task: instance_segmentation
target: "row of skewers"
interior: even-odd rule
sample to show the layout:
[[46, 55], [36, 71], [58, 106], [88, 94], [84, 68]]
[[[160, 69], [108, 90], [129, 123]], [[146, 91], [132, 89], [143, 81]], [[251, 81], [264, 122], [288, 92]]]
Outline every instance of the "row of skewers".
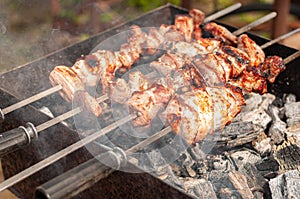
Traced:
[[[135, 26], [131, 29], [132, 34], [127, 43], [121, 46], [120, 50], [115, 52], [101, 50], [89, 55], [81, 57], [72, 67], [58, 66], [51, 72], [50, 79], [54, 87], [27, 101], [6, 110], [5, 114], [18, 107], [54, 92], [60, 91], [63, 98], [69, 101], [78, 100], [82, 102], [85, 108], [97, 116], [101, 115], [102, 111], [98, 103], [107, 99], [120, 103], [124, 103], [131, 108], [133, 114], [104, 128], [99, 132], [91, 135], [25, 170], [0, 184], [0, 191], [5, 189], [51, 164], [61, 158], [125, 123], [132, 120], [135, 126], [148, 125], [152, 118], [163, 110], [162, 114], [166, 117], [170, 126], [166, 128], [163, 134], [160, 132], [142, 142], [127, 153], [129, 154], [144, 147], [172, 130], [186, 138], [190, 144], [200, 141], [209, 132], [215, 129], [216, 125], [211, 130], [209, 122], [216, 121], [220, 123], [217, 127], [222, 128], [237, 114], [244, 103], [243, 96], [243, 91], [255, 91], [261, 93], [266, 92], [266, 81], [274, 82], [275, 78], [284, 68], [284, 64], [297, 57], [299, 53], [284, 60], [276, 56], [266, 58], [259, 46], [246, 35], [237, 36], [240, 32], [231, 33], [223, 27], [214, 23], [202, 24], [204, 14], [197, 10], [192, 10], [189, 16], [178, 16], [174, 26], [163, 25], [158, 29], [152, 29], [148, 34], [142, 31], [139, 27]], [[136, 72], [131, 74], [132, 78], [127, 82], [120, 78], [115, 78], [116, 72], [129, 70], [142, 54], [151, 54], [156, 53], [158, 49], [165, 49], [165, 53], [157, 61], [151, 62], [150, 66], [154, 68], [157, 77], [164, 76], [156, 84], [150, 82], [146, 75]], [[24, 129], [29, 138], [37, 137], [38, 132], [42, 131], [75, 114], [79, 113], [82, 109], [80, 107], [73, 110], [36, 127], [32, 125]], [[95, 86], [100, 82], [104, 96], [96, 99], [85, 90], [85, 86]], [[188, 131], [180, 132], [185, 125], [189, 126]], [[209, 32], [210, 37], [201, 37]], [[276, 42], [272, 41], [265, 46]], [[149, 104], [145, 104], [148, 99]]]
[[[68, 101], [79, 101], [86, 109], [97, 117], [101, 115], [102, 111], [101, 107], [94, 97], [85, 90], [85, 87], [101, 85], [102, 93], [108, 95], [109, 99], [115, 102], [126, 105], [132, 113], [138, 113], [138, 117], [133, 120], [133, 126], [151, 126], [151, 121], [159, 115], [166, 120], [174, 132], [184, 137], [189, 144], [193, 144], [204, 139], [207, 134], [213, 132], [217, 129], [223, 129], [239, 113], [244, 102], [243, 91], [265, 93], [267, 89], [267, 81], [274, 82], [277, 75], [285, 69], [283, 59], [278, 56], [270, 56], [266, 58], [262, 49], [247, 34], [235, 35], [224, 27], [213, 22], [202, 24], [205, 16], [200, 10], [192, 9], [188, 15], [179, 15], [175, 17], [174, 25], [161, 25], [159, 29], [151, 28], [148, 34], [139, 27], [135, 25], [131, 27], [130, 34], [127, 43], [121, 45], [119, 51], [99, 50], [89, 55], [81, 57], [72, 67], [62, 66], [56, 66], [50, 74], [50, 80], [53, 86], [62, 85], [61, 96]], [[164, 53], [157, 61], [153, 61], [149, 64], [160, 77], [153, 83], [143, 74], [139, 71], [132, 72], [129, 76], [128, 82], [121, 78], [116, 77], [116, 73], [130, 70], [133, 64], [137, 62], [143, 55], [157, 53], [158, 49], [163, 49]]]

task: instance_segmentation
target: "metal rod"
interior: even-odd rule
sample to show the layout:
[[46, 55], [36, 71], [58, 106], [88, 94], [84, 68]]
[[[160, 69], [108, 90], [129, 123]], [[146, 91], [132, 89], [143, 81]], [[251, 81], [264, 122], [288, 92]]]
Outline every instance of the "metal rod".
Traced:
[[296, 29], [292, 31], [278, 37], [262, 45], [261, 46], [262, 49], [264, 49], [278, 42], [291, 36], [300, 31], [300, 28]]
[[[110, 155], [105, 151], [100, 159], [101, 154], [97, 157], [87, 161], [64, 173], [54, 178], [40, 186], [36, 190], [36, 195], [40, 197], [37, 198], [48, 198], [54, 199], [63, 198], [67, 197], [74, 196], [92, 186], [99, 181], [107, 176], [115, 170], [111, 168], [100, 163], [105, 162], [108, 165], [112, 165], [106, 161], [102, 158]], [[172, 128], [169, 126], [151, 136], [147, 138], [141, 142], [126, 150], [125, 153], [130, 164], [136, 165], [131, 162], [135, 162], [133, 157], [128, 157], [133, 153], [144, 148], [150, 144], [164, 136], [172, 131]], [[105, 148], [106, 151], [112, 151], [113, 149], [109, 147], [100, 145], [101, 148]], [[82, 178], [78, 178], [78, 176], [85, 176]], [[108, 162], [111, 159], [107, 158]]]
[[53, 93], [57, 92], [62, 89], [62, 87], [61, 85], [57, 85], [35, 95], [21, 101], [5, 108], [2, 111], [4, 115], [22, 107], [40, 99]]
[[284, 59], [284, 64], [287, 64], [300, 56], [300, 50], [296, 52]]
[[242, 4], [240, 3], [235, 3], [237, 4], [233, 4], [233, 5], [223, 9], [213, 14], [212, 14], [205, 18], [203, 22], [206, 23], [210, 21], [212, 21], [225, 15], [228, 14], [233, 11], [236, 10], [241, 7]]
[[[37, 132], [40, 132], [56, 124], [61, 122], [62, 121], [67, 119], [81, 112], [82, 110], [82, 108], [80, 107], [78, 107], [74, 109], [65, 113], [50, 120], [37, 126], [36, 129]], [[99, 103], [104, 101], [110, 98], [105, 94], [96, 99], [97, 102]]]
[[254, 27], [255, 27], [266, 22], [275, 17], [276, 17], [277, 13], [276, 12], [272, 12], [259, 19], [241, 28], [240, 28], [232, 33], [235, 35], [239, 35], [253, 28]]
[[161, 132], [156, 133], [148, 138], [135, 145], [130, 148], [125, 152], [128, 156], [137, 151], [142, 149], [146, 146], [150, 144], [164, 136], [172, 131], [172, 128], [169, 126], [165, 128], [160, 131]]
[[106, 134], [115, 129], [119, 126], [124, 124], [132, 120], [138, 116], [136, 114], [132, 114], [115, 122], [106, 127], [99, 131], [89, 136], [88, 136], [77, 142], [52, 155], [45, 159], [28, 168], [0, 183], [0, 192], [10, 187], [23, 180], [44, 168], [48, 166], [73, 152], [90, 143], [100, 137]]

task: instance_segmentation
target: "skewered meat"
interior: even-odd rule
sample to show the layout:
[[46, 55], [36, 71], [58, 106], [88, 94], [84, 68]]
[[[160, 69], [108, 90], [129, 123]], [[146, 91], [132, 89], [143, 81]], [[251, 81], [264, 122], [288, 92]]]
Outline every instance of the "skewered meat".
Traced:
[[228, 42], [236, 43], [237, 41], [237, 37], [230, 32], [229, 30], [224, 27], [213, 22], [209, 23], [208, 23], [204, 26], [204, 30], [212, 35], [216, 39], [218, 39], [223, 42], [230, 41]]
[[[119, 51], [100, 50], [90, 55], [84, 56], [70, 68], [58, 66], [51, 72], [50, 79], [53, 85], [60, 84], [64, 87], [61, 95], [69, 101], [78, 100], [84, 103], [85, 108], [98, 117], [101, 113], [101, 108], [94, 98], [84, 91], [86, 85], [94, 85], [99, 81], [102, 87], [102, 92], [110, 95], [111, 100], [123, 104], [127, 104], [130, 110], [138, 113], [138, 117], [132, 122], [136, 126], [145, 126], [150, 125], [152, 119], [164, 110], [163, 115], [176, 133], [180, 134], [191, 144], [201, 141], [208, 134], [215, 130], [224, 128], [240, 111], [245, 102], [241, 90], [254, 91], [261, 93], [266, 92], [266, 76], [271, 83], [284, 68], [281, 60], [274, 56], [265, 60], [265, 55], [258, 45], [246, 35], [236, 37], [225, 28], [214, 23], [207, 23], [202, 30], [211, 34], [215, 38], [202, 38], [200, 26], [203, 20], [203, 13], [192, 9], [190, 16], [182, 15], [176, 16], [175, 25], [162, 25], [159, 29], [151, 28], [148, 35], [137, 26], [133, 26], [128, 42], [122, 45]], [[115, 74], [117, 70], [127, 71], [144, 53], [155, 54], [160, 47], [166, 48], [167, 52], [156, 61], [149, 64], [165, 77], [151, 84], [139, 71], [130, 73], [128, 83], [122, 79], [115, 79]], [[237, 48], [225, 44], [237, 44]]]
[[185, 40], [187, 42], [191, 42], [192, 40], [193, 33], [194, 27], [194, 23], [193, 18], [190, 17], [185, 15], [177, 15], [175, 19], [175, 25], [178, 30], [184, 34]]
[[164, 76], [168, 76], [167, 75], [172, 73], [176, 70], [182, 68], [182, 65], [183, 67], [185, 61], [183, 57], [177, 54], [167, 53], [166, 53], [159, 58], [158, 57], [158, 61], [154, 61], [150, 63], [150, 66], [158, 71]]
[[152, 119], [157, 116], [157, 113], [167, 104], [170, 99], [172, 95], [170, 89], [158, 84], [154, 84], [153, 86], [148, 89], [144, 91], [138, 91], [134, 92], [132, 96], [128, 101], [129, 110], [138, 112], [139, 115], [140, 116], [133, 120], [133, 124], [136, 126], [144, 126], [149, 125]]
[[186, 139], [189, 144], [193, 144], [202, 140], [203, 140], [207, 133], [213, 131], [213, 100], [205, 90], [199, 90], [194, 91], [185, 93], [181, 95], [176, 95], [169, 103], [163, 114], [166, 115], [167, 120], [170, 125], [175, 133], [179, 134]]
[[80, 104], [78, 105], [83, 105], [84, 110], [89, 111], [87, 112], [91, 113], [97, 117], [99, 117], [100, 116], [102, 112], [102, 108], [101, 107], [98, 103], [95, 98], [91, 96], [88, 92], [84, 91], [78, 91], [75, 93], [74, 100], [75, 104], [76, 102]]
[[151, 85], [150, 81], [139, 71], [135, 71], [128, 74], [128, 84], [123, 78], [119, 78], [114, 82], [110, 84], [109, 96], [112, 101], [122, 104], [125, 104], [130, 97], [131, 97], [132, 93], [139, 91], [141, 92], [149, 88]]
[[205, 17], [205, 13], [204, 13], [201, 11], [197, 9], [192, 9], [189, 11], [189, 15], [193, 18], [194, 27], [193, 34], [195, 40], [198, 40], [202, 38], [202, 31], [200, 27], [200, 26], [203, 22]]
[[263, 75], [267, 77], [267, 78], [270, 83], [274, 83], [274, 82], [276, 78], [285, 68], [284, 62], [282, 58], [278, 56], [270, 56], [265, 59], [264, 63], [261, 64], [260, 69]]
[[126, 79], [118, 78], [116, 81], [111, 83], [109, 91], [110, 91], [109, 96], [112, 101], [122, 104], [125, 104], [127, 100], [131, 97], [132, 93], [130, 87], [125, 80]]
[[72, 101], [74, 97], [74, 93], [80, 90], [84, 90], [84, 85], [79, 77], [75, 71], [70, 67], [59, 65], [61, 66], [56, 66], [51, 72], [49, 78], [52, 85], [60, 85], [62, 86], [62, 90], [60, 92], [61, 96], [70, 103]]
[[240, 76], [236, 79], [233, 79], [229, 81], [232, 84], [241, 88], [242, 88], [248, 92], [257, 92], [261, 94], [266, 93], [267, 91], [267, 83], [266, 78], [263, 77], [258, 70], [254, 67], [247, 67], [247, 70], [244, 70]]
[[257, 67], [265, 61], [265, 54], [259, 45], [258, 45], [251, 39], [250, 39], [248, 35], [244, 34], [243, 34], [239, 36], [237, 42], [237, 47], [245, 52], [246, 52], [250, 59], [250, 61], [249, 65], [251, 66], [255, 66]]

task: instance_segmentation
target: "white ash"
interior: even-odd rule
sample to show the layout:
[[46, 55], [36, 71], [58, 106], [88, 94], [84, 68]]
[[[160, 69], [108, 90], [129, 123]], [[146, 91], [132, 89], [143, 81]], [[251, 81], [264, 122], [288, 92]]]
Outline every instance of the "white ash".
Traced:
[[276, 199], [293, 198], [300, 198], [300, 191], [299, 193], [300, 187], [300, 179], [299, 172], [296, 170], [291, 170], [279, 175], [275, 178], [271, 179], [269, 183], [272, 196], [272, 198]]
[[279, 144], [283, 142], [284, 140], [285, 134], [287, 130], [286, 127], [286, 123], [281, 120], [279, 116], [279, 108], [274, 106], [269, 106], [269, 112], [272, 118], [272, 123], [269, 130], [269, 134], [271, 138], [274, 142], [275, 144]]

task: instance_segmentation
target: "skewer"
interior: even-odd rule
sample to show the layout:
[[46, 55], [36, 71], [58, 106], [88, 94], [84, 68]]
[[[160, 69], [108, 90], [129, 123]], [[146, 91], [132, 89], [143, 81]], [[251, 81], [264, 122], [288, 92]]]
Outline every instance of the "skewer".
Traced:
[[300, 50], [296, 52], [284, 59], [284, 64], [286, 64], [292, 61], [300, 56]]
[[[57, 92], [61, 90], [62, 88], [62, 86], [61, 85], [57, 85], [55, 86], [50, 88], [42, 92], [25, 99], [21, 101], [6, 108], [2, 109], [0, 107], [0, 119], [4, 120], [4, 116], [9, 113], [13, 111], [23, 107], [36, 101], [42, 98]], [[241, 3], [237, 3], [235, 4], [217, 12], [205, 18], [204, 22], [206, 23], [210, 21], [214, 20], [227, 14], [241, 7]]]
[[119, 120], [113, 123], [99, 131], [89, 136], [88, 136], [73, 144], [56, 153], [41, 161], [26, 169], [19, 173], [4, 181], [0, 184], [0, 192], [8, 188], [21, 181], [37, 172], [46, 167], [50, 165], [73, 152], [90, 143], [100, 137], [108, 133], [122, 125], [132, 120], [138, 116], [135, 114], [131, 114], [126, 117]]
[[205, 18], [203, 22], [206, 23], [210, 21], [212, 21], [223, 16], [232, 12], [235, 10], [236, 10], [241, 7], [242, 4], [240, 3], [235, 3], [237, 4], [233, 4], [233, 5], [223, 9]]
[[300, 28], [296, 29], [283, 35], [279, 36], [279, 37], [272, 40], [262, 45], [261, 48], [264, 49], [280, 41], [282, 41], [282, 40], [287, 38], [291, 36], [300, 31]]
[[62, 86], [61, 85], [57, 85], [35, 95], [25, 99], [19, 102], [9, 106], [3, 109], [0, 108], [0, 119], [4, 120], [4, 115], [5, 115], [13, 111], [23, 107], [40, 99], [44, 97], [57, 92], [61, 90], [62, 88]]
[[257, 20], [237, 30], [233, 32], [234, 35], [238, 35], [242, 34], [242, 33], [247, 31], [263, 23], [268, 21], [273, 18], [276, 17], [277, 13], [276, 12], [272, 12], [268, 14], [261, 18], [260, 18]]
[[[86, 145], [103, 135], [105, 135], [119, 126], [124, 124], [132, 120], [138, 116], [136, 114], [132, 114], [106, 127], [100, 131], [89, 136], [85, 138], [54, 154], [34, 165], [28, 168], [6, 180], [0, 184], [0, 192], [10, 187], [28, 177], [46, 167], [69, 154]], [[39, 125], [35, 130], [31, 128], [33, 125], [29, 123], [27, 129], [24, 127], [19, 128], [24, 130], [24, 129], [30, 132], [23, 133], [22, 136], [25, 137], [29, 134], [37, 135], [38, 132], [43, 130], [62, 121], [56, 118], [54, 118], [46, 123]], [[285, 64], [286, 64], [294, 59], [300, 55], [299, 51], [289, 56], [293, 58], [285, 58]], [[128, 155], [139, 149], [144, 145], [139, 144], [128, 150]], [[66, 116], [57, 116], [61, 118], [60, 119], [64, 118], [68, 118], [73, 116], [74, 110], [71, 111], [64, 114], [62, 114]], [[255, 23], [248, 24], [253, 28], [253, 24], [259, 25], [261, 23], [264, 23], [266, 19], [264, 16], [264, 20], [259, 19], [260, 23]], [[242, 27], [245, 32], [252, 28]], [[108, 99], [108, 95], [103, 95], [105, 96], [99, 97], [104, 99]], [[241, 34], [242, 32], [238, 30], [234, 32]], [[270, 13], [272, 14], [267, 17], [274, 17], [274, 14]], [[168, 128], [165, 132], [168, 132]], [[0, 135], [0, 138], [4, 136]], [[78, 109], [75, 113], [79, 111]], [[10, 130], [12, 131], [16, 129]], [[0, 151], [1, 153], [1, 146]], [[171, 127], [166, 127], [169, 128]]]
[[[127, 164], [136, 165], [136, 159], [130, 155], [135, 152], [139, 151], [155, 141], [159, 139], [172, 131], [171, 127], [167, 127], [162, 130], [158, 132], [134, 146], [130, 148], [125, 151], [117, 147], [111, 148], [105, 145], [99, 144], [100, 148], [106, 151], [99, 155], [71, 169], [41, 185], [36, 188], [36, 195], [43, 196], [42, 198], [47, 198], [56, 199], [63, 198], [72, 197], [87, 189], [106, 177], [119, 168]], [[86, 176], [83, 178], [77, 177], [79, 176]]]

